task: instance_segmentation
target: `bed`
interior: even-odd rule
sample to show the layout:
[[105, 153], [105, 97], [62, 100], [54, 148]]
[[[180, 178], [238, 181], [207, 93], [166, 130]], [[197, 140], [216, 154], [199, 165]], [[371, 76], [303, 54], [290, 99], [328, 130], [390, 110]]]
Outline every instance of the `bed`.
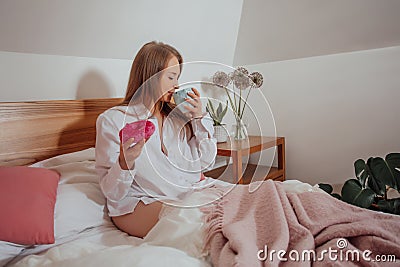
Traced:
[[[95, 122], [98, 115], [105, 110], [119, 103], [122, 99], [116, 98], [105, 99], [37, 101], [31, 102], [0, 103], [0, 166], [29, 166], [54, 171], [60, 175], [57, 184], [54, 208], [54, 242], [47, 244], [20, 244], [8, 241], [0, 241], [0, 266], [179, 266], [228, 266], [232, 256], [237, 258], [239, 249], [222, 260], [216, 257], [235, 246], [226, 242], [222, 225], [229, 216], [214, 216], [221, 213], [222, 201], [205, 209], [179, 211], [180, 213], [166, 215], [158, 228], [146, 239], [142, 239], [130, 236], [118, 230], [112, 223], [107, 215], [104, 197], [101, 192], [94, 166]], [[277, 190], [266, 194], [267, 190], [273, 190], [274, 185], [265, 183], [266, 188], [259, 198], [263, 199], [279, 191], [283, 194], [290, 193], [294, 196], [299, 193], [324, 194], [317, 187], [297, 181], [289, 181], [284, 183], [279, 183]], [[268, 262], [257, 259], [257, 248], [263, 248], [257, 243], [251, 255], [245, 254], [257, 260], [242, 266], [278, 266], [280, 261]], [[200, 230], [203, 225], [200, 220], [205, 213], [207, 220], [206, 225], [210, 231], [205, 235], [214, 254], [203, 251], [205, 234]], [[390, 252], [399, 258], [400, 253], [398, 235]], [[244, 232], [240, 223], [232, 223], [240, 228], [231, 227], [235, 235]], [[244, 198], [243, 205], [231, 205], [240, 209], [251, 210], [246, 207]], [[253, 223], [256, 215], [246, 212]], [[252, 234], [257, 235], [258, 228], [254, 225]], [[285, 232], [284, 226], [273, 230]], [[230, 214], [242, 214], [237, 210]], [[293, 235], [288, 235], [288, 239], [293, 240]], [[261, 208], [267, 209], [265, 202]], [[304, 266], [309, 266], [311, 262], [306, 262]], [[400, 230], [398, 223], [393, 225]], [[243, 221], [247, 218], [242, 213]], [[389, 216], [391, 220], [398, 218]], [[285, 202], [280, 198], [279, 203]]]

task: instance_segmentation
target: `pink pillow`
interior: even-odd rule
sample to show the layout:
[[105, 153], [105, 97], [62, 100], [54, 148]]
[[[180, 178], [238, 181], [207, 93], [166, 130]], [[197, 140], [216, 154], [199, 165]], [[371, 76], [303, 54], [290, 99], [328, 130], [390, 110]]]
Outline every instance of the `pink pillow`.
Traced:
[[57, 172], [42, 168], [37, 168], [21, 166], [15, 167], [0, 167], [0, 212], [1, 216], [0, 225], [0, 240], [26, 245], [43, 244], [50, 244], [54, 243], [54, 210], [56, 199], [58, 183], [60, 176]]

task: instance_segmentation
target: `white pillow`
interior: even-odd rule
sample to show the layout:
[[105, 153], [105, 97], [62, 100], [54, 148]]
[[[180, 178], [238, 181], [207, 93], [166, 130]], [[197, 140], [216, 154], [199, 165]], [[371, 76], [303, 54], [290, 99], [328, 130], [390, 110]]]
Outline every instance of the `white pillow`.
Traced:
[[57, 198], [55, 206], [54, 223], [54, 234], [56, 240], [62, 238], [72, 236], [90, 228], [110, 223], [110, 221], [105, 211], [105, 199], [98, 184], [90, 183], [75, 183], [73, 184], [60, 184], [57, 191]]
[[45, 168], [49, 167], [53, 167], [66, 164], [66, 163], [70, 163], [86, 161], [95, 161], [95, 148], [89, 148], [80, 151], [69, 153], [64, 154], [60, 155], [35, 163], [30, 166], [35, 167], [41, 167]]
[[57, 171], [61, 175], [59, 184], [72, 183], [98, 183], [98, 177], [95, 168], [95, 148], [90, 148], [80, 151], [56, 156], [36, 163], [30, 166], [33, 167], [40, 167], [50, 169]]
[[55, 207], [55, 219], [54, 224], [56, 241], [61, 238], [73, 236], [87, 229], [111, 223], [109, 218], [105, 209], [106, 200], [101, 191], [98, 181], [98, 177], [95, 168], [95, 148], [91, 148], [80, 151], [61, 155], [33, 164], [32, 166], [45, 168], [54, 170], [61, 174], [57, 193], [57, 197]]

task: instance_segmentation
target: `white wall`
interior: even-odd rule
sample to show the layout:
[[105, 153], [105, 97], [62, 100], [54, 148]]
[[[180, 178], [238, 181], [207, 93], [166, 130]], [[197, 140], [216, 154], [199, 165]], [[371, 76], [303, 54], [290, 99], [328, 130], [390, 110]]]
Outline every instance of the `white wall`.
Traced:
[[[153, 40], [162, 41], [176, 47], [182, 54], [185, 61], [206, 60], [232, 65], [243, 0], [199, 1], [174, 0], [168, 1], [152, 1], [142, 0], [134, 1], [118, 0], [114, 1], [98, 0], [77, 0], [63, 1], [41, 0], [1, 0], [0, 8], [0, 101], [10, 101], [60, 99], [74, 99], [78, 96], [92, 97], [123, 96], [126, 86], [132, 59], [143, 44]], [[85, 94], [78, 92], [82, 82], [85, 86]]]
[[[305, 181], [313, 184], [319, 182], [340, 183], [354, 176], [353, 162], [359, 158], [366, 159], [371, 156], [384, 156], [390, 152], [400, 152], [400, 126], [399, 122], [400, 106], [400, 46], [396, 47], [324, 56], [247, 66], [249, 70], [262, 72], [264, 76], [264, 83], [262, 91], [271, 105], [277, 128], [277, 134], [286, 137], [286, 148], [287, 178]], [[263, 105], [259, 98], [252, 97], [250, 101], [254, 105]], [[263, 159], [264, 165], [269, 159]]]
[[129, 75], [131, 61], [127, 60], [96, 58], [33, 54], [4, 52], [0, 52], [0, 101], [16, 101], [68, 99], [102, 98], [123, 96], [125, 91]]

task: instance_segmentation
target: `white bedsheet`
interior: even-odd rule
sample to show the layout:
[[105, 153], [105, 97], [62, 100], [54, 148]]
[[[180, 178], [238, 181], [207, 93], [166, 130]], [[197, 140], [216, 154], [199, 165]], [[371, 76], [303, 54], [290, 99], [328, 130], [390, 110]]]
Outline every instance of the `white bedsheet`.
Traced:
[[175, 248], [164, 246], [157, 246], [146, 244], [139, 238], [131, 237], [111, 226], [111, 227], [100, 229], [96, 229], [92, 235], [80, 238], [54, 247], [39, 255], [30, 255], [9, 266], [84, 266], [90, 267], [115, 266], [210, 266], [207, 261], [203, 261], [187, 255], [184, 251]]
[[[54, 169], [61, 173], [60, 185], [68, 185], [68, 190], [78, 190], [73, 194], [83, 193], [87, 198], [81, 197], [79, 202], [58, 203], [58, 207], [64, 207], [57, 212], [69, 215], [67, 216], [58, 216], [60, 228], [59, 232], [68, 233], [56, 238], [56, 243], [51, 245], [36, 246], [31, 248], [26, 248], [6, 266], [93, 266], [97, 267], [106, 266], [210, 266], [207, 251], [203, 251], [202, 242], [204, 233], [203, 229], [202, 214], [199, 208], [178, 208], [168, 207], [164, 209], [163, 215], [160, 220], [144, 239], [129, 236], [115, 228], [107, 216], [104, 207], [104, 198], [98, 186], [94, 186], [97, 182], [97, 177], [94, 171], [94, 148], [83, 151], [64, 155], [34, 165]], [[216, 198], [216, 192], [210, 188], [194, 193], [185, 200], [187, 204], [203, 203]], [[314, 191], [319, 189], [308, 184], [292, 180], [284, 182], [285, 190], [295, 192]], [[76, 214], [79, 216], [73, 217], [75, 229], [63, 228], [62, 225], [69, 225], [67, 220]], [[61, 198], [56, 201], [68, 201], [68, 198]], [[78, 221], [81, 216], [85, 216], [84, 221]], [[85, 212], [85, 209], [90, 209], [90, 212]], [[79, 208], [83, 210], [69, 210]], [[75, 205], [68, 208], [70, 204]]]

